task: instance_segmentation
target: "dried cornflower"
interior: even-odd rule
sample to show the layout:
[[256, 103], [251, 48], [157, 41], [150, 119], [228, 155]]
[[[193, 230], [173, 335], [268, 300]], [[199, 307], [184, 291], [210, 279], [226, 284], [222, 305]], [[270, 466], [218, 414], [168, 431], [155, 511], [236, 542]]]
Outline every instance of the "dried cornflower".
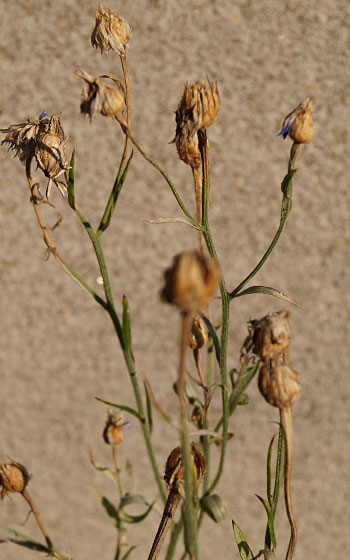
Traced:
[[15, 462], [5, 463], [0, 464], [0, 486], [2, 487], [1, 492], [1, 500], [9, 492], [17, 492], [22, 493], [25, 489], [29, 481], [30, 477], [25, 467], [19, 463]]
[[299, 398], [301, 391], [298, 374], [289, 365], [276, 362], [273, 360], [268, 360], [260, 369], [258, 382], [260, 391], [268, 403], [280, 409], [291, 405]]
[[256, 355], [264, 359], [267, 358], [275, 358], [287, 350], [291, 339], [291, 331], [289, 321], [290, 313], [287, 311], [280, 311], [278, 312], [271, 312], [259, 320], [254, 320], [250, 322], [252, 331], [253, 351]]
[[[80, 107], [81, 113], [89, 115], [90, 122], [95, 118], [96, 114], [100, 113], [104, 116], [114, 116], [123, 121], [124, 119], [121, 112], [125, 105], [124, 88], [121, 81], [111, 76], [101, 76], [95, 78], [82, 69], [78, 69], [73, 76], [86, 82], [81, 97], [81, 103]], [[114, 81], [118, 88], [107, 86], [101, 78], [106, 77]]]
[[14, 150], [14, 156], [18, 156], [20, 160], [23, 164], [30, 165], [34, 156], [38, 166], [49, 180], [46, 191], [46, 198], [49, 198], [52, 182], [58, 187], [63, 196], [66, 191], [66, 184], [58, 179], [59, 176], [69, 169], [66, 153], [66, 143], [69, 138], [65, 138], [64, 132], [60, 122], [60, 114], [53, 115], [49, 118], [45, 118], [46, 114], [44, 112], [37, 120], [33, 121], [29, 120], [25, 123], [13, 125], [6, 129], [0, 129], [2, 133], [7, 133], [6, 138], [0, 144], [9, 144], [9, 150]]
[[199, 315], [196, 315], [193, 321], [189, 340], [189, 344], [190, 348], [194, 350], [202, 348], [206, 343], [208, 339], [208, 332], [204, 323], [204, 322]]
[[198, 139], [197, 134], [198, 130], [207, 128], [215, 122], [219, 110], [220, 100], [217, 85], [208, 80], [209, 87], [207, 88], [203, 80], [193, 85], [188, 82], [185, 85], [183, 95], [176, 112], [176, 124], [175, 143], [180, 159], [193, 167], [197, 167], [201, 165], [201, 156], [198, 144]]
[[132, 29], [126, 20], [110, 9], [106, 10], [100, 2], [97, 10], [95, 27], [91, 36], [91, 43], [93, 47], [100, 48], [102, 54], [103, 52], [108, 53], [109, 50], [113, 50], [120, 56], [125, 54], [125, 46], [129, 41], [132, 35]]
[[293, 111], [286, 116], [283, 122], [281, 130], [278, 135], [282, 135], [284, 140], [288, 134], [296, 143], [308, 143], [312, 140], [313, 134], [312, 103], [311, 98], [307, 98], [299, 104]]
[[[181, 447], [179, 446], [172, 450], [166, 462], [165, 469], [164, 478], [171, 490], [176, 492], [183, 497], [185, 496], [184, 479], [184, 466]], [[195, 470], [197, 483], [199, 483], [203, 477], [206, 469], [204, 456], [203, 456], [197, 443], [193, 442], [191, 444], [191, 456], [192, 464]]]
[[124, 418], [122, 413], [114, 414], [110, 408], [108, 411], [108, 418], [106, 422], [105, 427], [103, 431], [103, 438], [106, 443], [110, 445], [114, 445], [115, 446], [120, 444], [123, 440], [123, 426], [125, 425]]
[[204, 256], [198, 251], [188, 251], [175, 256], [171, 267], [165, 271], [164, 275], [165, 285], [161, 292], [161, 297], [163, 301], [176, 305], [180, 311], [185, 312], [196, 311], [200, 308], [208, 304], [218, 285], [220, 278], [220, 271], [217, 262]]

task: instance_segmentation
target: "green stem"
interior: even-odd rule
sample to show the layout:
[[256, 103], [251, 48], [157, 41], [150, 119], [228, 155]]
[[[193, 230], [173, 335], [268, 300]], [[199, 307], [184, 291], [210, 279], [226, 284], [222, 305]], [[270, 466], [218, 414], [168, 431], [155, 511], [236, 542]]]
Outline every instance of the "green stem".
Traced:
[[288, 168], [288, 172], [283, 181], [281, 187], [283, 194], [281, 209], [280, 224], [276, 233], [269, 247], [261, 259], [256, 266], [248, 276], [233, 290], [229, 294], [230, 300], [237, 296], [242, 289], [257, 273], [262, 267], [272, 252], [278, 241], [282, 233], [292, 207], [292, 190], [293, 178], [296, 171], [294, 167], [295, 161], [299, 150], [298, 145], [293, 144]]

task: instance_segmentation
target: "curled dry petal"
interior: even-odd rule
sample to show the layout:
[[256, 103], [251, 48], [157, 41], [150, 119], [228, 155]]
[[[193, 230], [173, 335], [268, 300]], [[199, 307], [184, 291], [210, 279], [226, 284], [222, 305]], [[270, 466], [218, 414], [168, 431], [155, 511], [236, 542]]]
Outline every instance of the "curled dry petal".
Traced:
[[125, 100], [123, 87], [120, 81], [115, 78], [109, 77], [117, 84], [117, 88], [106, 85], [103, 81], [102, 77], [94, 77], [92, 76], [82, 69], [78, 69], [74, 75], [76, 78], [81, 79], [85, 82], [85, 86], [82, 92], [80, 109], [83, 114], [89, 115], [91, 122], [99, 112], [104, 116], [119, 116], [125, 105]]
[[109, 50], [113, 50], [119, 55], [125, 55], [125, 46], [129, 41], [132, 35], [132, 29], [126, 20], [114, 12], [110, 9], [106, 10], [100, 2], [96, 15], [96, 21], [94, 29], [91, 36], [91, 43], [93, 47], [100, 48], [102, 54], [103, 52], [108, 53]]

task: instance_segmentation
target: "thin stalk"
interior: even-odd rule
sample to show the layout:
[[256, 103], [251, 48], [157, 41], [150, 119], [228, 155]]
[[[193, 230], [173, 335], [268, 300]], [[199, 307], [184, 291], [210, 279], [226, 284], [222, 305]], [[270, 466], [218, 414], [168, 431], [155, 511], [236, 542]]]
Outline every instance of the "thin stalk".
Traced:
[[48, 534], [44, 524], [41, 517], [40, 513], [35, 504], [33, 500], [25, 488], [22, 493], [22, 495], [29, 505], [33, 513], [39, 527], [44, 537], [46, 542], [49, 549], [53, 550], [53, 545], [51, 540]]
[[157, 560], [165, 539], [169, 528], [172, 521], [177, 508], [182, 498], [180, 494], [176, 491], [170, 490], [159, 527], [155, 538], [149, 555], [147, 560]]
[[288, 172], [283, 181], [281, 186], [283, 194], [281, 209], [281, 213], [280, 224], [274, 237], [270, 245], [265, 253], [256, 266], [246, 278], [233, 290], [229, 293], [230, 299], [233, 299], [242, 289], [257, 273], [262, 267], [272, 252], [278, 241], [283, 231], [292, 206], [292, 181], [295, 171], [295, 163], [298, 153], [300, 145], [298, 144], [292, 144], [291, 153], [288, 166]]
[[291, 493], [291, 477], [292, 473], [293, 451], [292, 419], [292, 410], [290, 406], [280, 409], [280, 419], [284, 435], [286, 454], [285, 466], [284, 489], [286, 509], [291, 531], [290, 539], [288, 549], [286, 555], [286, 560], [292, 560], [296, 545], [297, 537], [297, 528], [292, 506]]
[[[199, 224], [202, 224], [202, 203], [203, 205], [202, 198], [202, 171], [200, 167], [191, 167], [192, 169], [194, 183], [195, 191], [196, 202], [197, 220]], [[204, 251], [203, 242], [203, 237], [201, 231], [198, 232], [199, 240], [199, 250], [202, 255]]]
[[170, 542], [168, 547], [166, 555], [165, 560], [172, 560], [176, 549], [177, 542], [179, 537], [182, 532], [184, 524], [183, 520], [183, 516], [181, 516], [180, 520], [173, 526], [173, 530], [172, 530]]

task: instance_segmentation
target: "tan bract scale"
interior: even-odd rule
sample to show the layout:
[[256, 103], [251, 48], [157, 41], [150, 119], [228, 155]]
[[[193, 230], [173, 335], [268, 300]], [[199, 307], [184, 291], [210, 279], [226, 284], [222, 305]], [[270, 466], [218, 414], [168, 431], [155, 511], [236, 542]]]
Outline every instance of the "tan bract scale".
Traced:
[[[83, 114], [88, 114], [91, 122], [99, 112], [104, 116], [117, 116], [125, 106], [125, 100], [124, 93], [121, 89], [106, 85], [103, 81], [101, 77], [94, 77], [92, 76], [82, 69], [78, 69], [74, 75], [77, 79], [81, 79], [85, 82], [85, 86], [82, 92], [80, 109]], [[119, 86], [119, 80], [111, 77]]]
[[182, 252], [174, 258], [172, 266], [164, 272], [165, 285], [161, 293], [162, 300], [175, 305], [183, 312], [195, 311], [208, 304], [214, 293], [217, 288], [220, 278], [220, 270], [216, 261], [203, 256], [197, 251]]
[[106, 10], [100, 2], [96, 15], [96, 21], [94, 29], [91, 36], [91, 42], [92, 46], [101, 50], [101, 55], [103, 52], [108, 53], [109, 50], [113, 50], [119, 55], [125, 55], [125, 46], [129, 41], [132, 35], [132, 29], [126, 20], [114, 12], [110, 9]]
[[[182, 454], [182, 448], [179, 446], [172, 450], [166, 462], [165, 469], [164, 478], [170, 489], [177, 492], [183, 497], [185, 496], [184, 479], [184, 466]], [[195, 470], [196, 474], [197, 483], [199, 483], [203, 477], [206, 469], [204, 456], [201, 452], [198, 444], [192, 441], [191, 446], [191, 454], [192, 464]]]
[[288, 311], [271, 312], [260, 320], [254, 320], [250, 322], [252, 331], [253, 351], [256, 355], [262, 358], [273, 358], [279, 356], [288, 348], [291, 338], [291, 331], [289, 321], [289, 317], [290, 315]]
[[25, 467], [19, 463], [15, 462], [5, 463], [0, 464], [0, 485], [2, 486], [1, 495], [1, 499], [5, 496], [7, 492], [23, 492], [30, 478], [30, 477]]
[[273, 360], [262, 365], [259, 374], [259, 388], [266, 401], [272, 405], [281, 409], [282, 408], [290, 406], [299, 398], [301, 391], [301, 387], [298, 374], [288, 364], [274, 363]]
[[208, 332], [203, 320], [197, 315], [193, 321], [192, 327], [189, 339], [189, 345], [191, 349], [199, 349], [203, 347], [206, 343], [208, 339]]
[[62, 189], [65, 187], [62, 183], [57, 181], [58, 177], [69, 169], [66, 151], [66, 143], [69, 138], [65, 138], [64, 132], [60, 122], [60, 113], [50, 117], [48, 130], [39, 134], [36, 141], [35, 152], [36, 161], [39, 167], [49, 179], [46, 194], [47, 199], [49, 198], [52, 182], [54, 182], [63, 195]]

